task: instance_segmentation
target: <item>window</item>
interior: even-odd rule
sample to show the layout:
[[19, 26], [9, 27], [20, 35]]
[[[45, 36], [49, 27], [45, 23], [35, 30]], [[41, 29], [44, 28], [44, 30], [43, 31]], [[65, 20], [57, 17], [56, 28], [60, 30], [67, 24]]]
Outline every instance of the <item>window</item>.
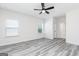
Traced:
[[6, 23], [6, 36], [17, 36], [18, 34], [18, 29], [19, 25], [18, 20], [7, 20]]
[[38, 33], [42, 33], [43, 31], [43, 24], [41, 23], [39, 24], [38, 25]]

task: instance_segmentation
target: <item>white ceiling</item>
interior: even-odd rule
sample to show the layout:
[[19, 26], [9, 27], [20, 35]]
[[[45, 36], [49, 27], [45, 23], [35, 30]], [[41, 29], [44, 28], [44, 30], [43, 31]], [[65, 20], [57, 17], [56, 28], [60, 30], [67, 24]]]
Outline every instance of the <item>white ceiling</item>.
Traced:
[[6, 9], [18, 12], [30, 15], [41, 18], [45, 19], [43, 18], [53, 17], [51, 16], [57, 17], [65, 15], [65, 13], [69, 11], [74, 9], [79, 8], [79, 3], [47, 3], [45, 4], [46, 8], [52, 6], [54, 6], [56, 8], [48, 11], [50, 12], [49, 16], [48, 14], [43, 14], [39, 15], [40, 12], [39, 11], [35, 11], [33, 10], [34, 8], [38, 9], [42, 8], [41, 7], [40, 3], [0, 3], [0, 8]]

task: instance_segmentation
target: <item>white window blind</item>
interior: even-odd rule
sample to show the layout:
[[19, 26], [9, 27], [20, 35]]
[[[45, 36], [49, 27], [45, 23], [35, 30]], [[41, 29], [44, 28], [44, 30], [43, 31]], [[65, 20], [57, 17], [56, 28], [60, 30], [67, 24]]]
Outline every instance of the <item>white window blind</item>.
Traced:
[[13, 20], [9, 19], [11, 20], [6, 20], [6, 36], [17, 36], [18, 34], [18, 29], [19, 25], [18, 20]]

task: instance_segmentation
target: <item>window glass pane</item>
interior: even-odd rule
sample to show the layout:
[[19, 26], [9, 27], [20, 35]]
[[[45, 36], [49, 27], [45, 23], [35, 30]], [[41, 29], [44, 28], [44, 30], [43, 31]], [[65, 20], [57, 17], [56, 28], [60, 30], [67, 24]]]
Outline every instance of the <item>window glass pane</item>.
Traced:
[[38, 32], [41, 33], [43, 32], [43, 24], [38, 24]]
[[18, 20], [7, 20], [6, 23], [6, 27], [19, 27]]
[[6, 35], [9, 36], [17, 36], [18, 35], [18, 31], [17, 28], [7, 28], [6, 31]]

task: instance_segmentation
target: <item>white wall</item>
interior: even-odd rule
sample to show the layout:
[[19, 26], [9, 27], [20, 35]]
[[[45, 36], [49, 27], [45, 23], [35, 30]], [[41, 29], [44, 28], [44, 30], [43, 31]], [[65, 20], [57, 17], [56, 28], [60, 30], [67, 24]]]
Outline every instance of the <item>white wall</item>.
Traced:
[[55, 36], [54, 34], [55, 38], [65, 38], [66, 36], [66, 17], [65, 16], [61, 16], [61, 17], [54, 18], [54, 23], [55, 21], [54, 25], [55, 24], [54, 26], [56, 27], [56, 29], [54, 28], [54, 31], [55, 33], [54, 32]]
[[66, 16], [66, 42], [74, 44], [79, 45], [79, 9], [75, 9], [77, 10], [73, 10], [67, 13]]
[[[30, 16], [22, 14], [16, 12], [5, 10], [0, 9], [0, 45], [3, 45], [15, 43], [23, 41], [33, 40], [34, 39], [38, 39], [43, 37], [43, 34], [38, 33], [37, 28], [38, 30], [38, 25], [41, 21], [42, 23], [42, 20], [34, 17], [32, 16]], [[19, 22], [19, 27], [20, 25], [19, 30], [19, 35], [15, 37], [6, 37], [5, 32], [5, 21], [8, 19], [15, 19], [13, 20], [17, 19]]]
[[53, 18], [50, 18], [45, 20], [44, 31], [45, 34], [44, 34], [46, 38], [53, 39]]

